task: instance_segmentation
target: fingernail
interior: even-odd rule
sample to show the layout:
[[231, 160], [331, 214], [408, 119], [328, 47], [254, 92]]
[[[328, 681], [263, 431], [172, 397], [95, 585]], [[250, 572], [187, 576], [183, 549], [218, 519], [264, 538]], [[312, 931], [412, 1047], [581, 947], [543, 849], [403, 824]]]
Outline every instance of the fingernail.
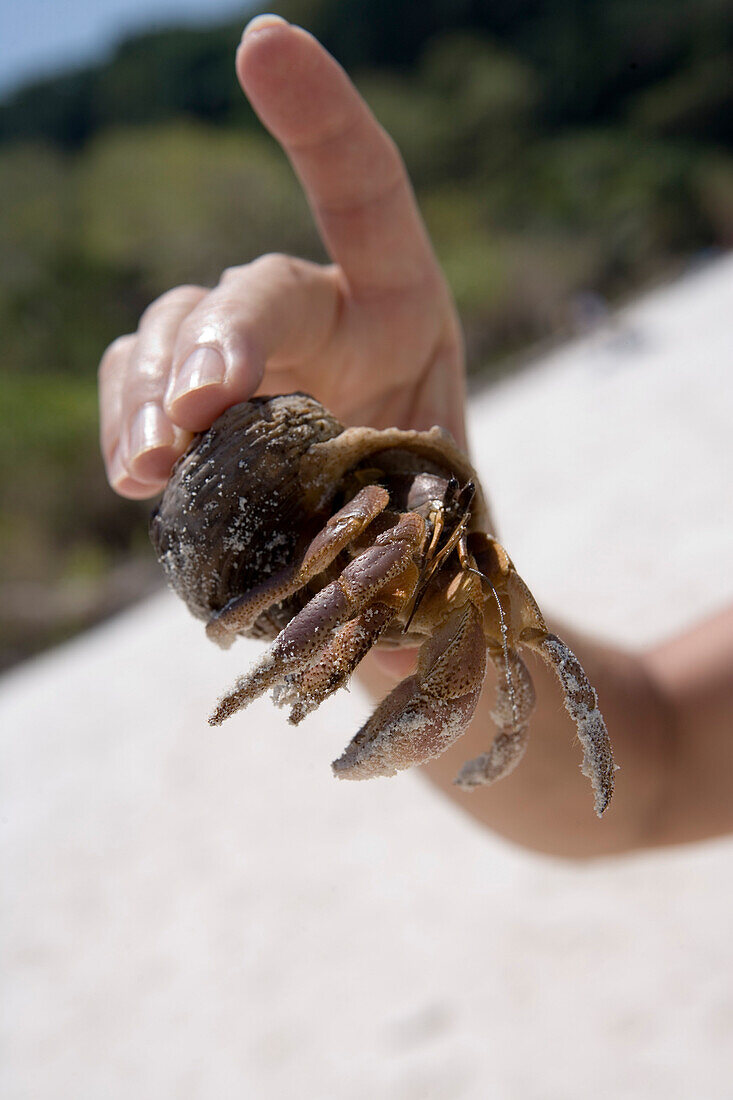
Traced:
[[174, 378], [166, 396], [166, 403], [171, 405], [191, 391], [222, 383], [225, 375], [225, 365], [222, 356], [214, 349], [210, 347], [199, 347], [189, 355]]
[[173, 445], [175, 437], [174, 428], [157, 403], [151, 402], [145, 404], [139, 409], [132, 423], [129, 434], [128, 447], [129, 461], [133, 462], [143, 454], [162, 447], [169, 447]]
[[254, 17], [245, 27], [242, 37], [243, 39], [252, 33], [265, 29], [270, 26], [283, 25], [287, 25], [287, 21], [278, 15], [269, 13], [265, 13]]
[[138, 483], [132, 478], [126, 465], [118, 448], [115, 453], [110, 462], [108, 470], [108, 479], [111, 486], [116, 492], [126, 496], [132, 491], [139, 487]]

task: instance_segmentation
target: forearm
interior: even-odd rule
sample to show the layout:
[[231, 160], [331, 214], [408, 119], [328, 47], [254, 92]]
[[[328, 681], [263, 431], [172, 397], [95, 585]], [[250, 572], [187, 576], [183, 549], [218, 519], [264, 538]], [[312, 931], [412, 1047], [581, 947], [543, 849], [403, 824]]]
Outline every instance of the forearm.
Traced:
[[525, 654], [535, 686], [537, 700], [526, 755], [511, 775], [489, 787], [465, 795], [451, 782], [462, 761], [486, 750], [495, 734], [491, 715], [495, 686], [494, 676], [486, 684], [477, 713], [467, 735], [451, 751], [425, 768], [431, 779], [483, 824], [521, 846], [571, 859], [627, 852], [651, 843], [666, 783], [665, 763], [670, 732], [667, 708], [641, 656], [622, 651], [561, 629], [560, 633], [578, 657], [597, 693], [619, 768], [614, 796], [602, 819], [595, 817], [590, 782], [581, 772], [582, 750], [553, 672], [537, 656]]
[[668, 782], [657, 825], [663, 843], [678, 843], [701, 840], [733, 831], [733, 604], [713, 617], [656, 647], [647, 657], [647, 667], [667, 702], [673, 729], [668, 760]]
[[[669, 784], [671, 727], [668, 708], [643, 655], [629, 654], [560, 628], [559, 632], [578, 656], [597, 692], [620, 770], [613, 801], [600, 821], [594, 814], [591, 786], [580, 770], [582, 751], [572, 722], [565, 710], [557, 678], [540, 660], [524, 651], [536, 689], [537, 705], [531, 721], [529, 747], [515, 772], [491, 786], [466, 792], [452, 783], [463, 762], [486, 751], [497, 730], [490, 716], [496, 687], [493, 669], [489, 671], [476, 714], [468, 730], [447, 753], [425, 765], [422, 771], [462, 808], [487, 827], [524, 847], [572, 859], [620, 853], [666, 841], [658, 836], [658, 821]], [[370, 691], [381, 696], [394, 684], [373, 663], [364, 678]]]
[[[579, 769], [582, 753], [553, 672], [525, 649], [538, 700], [531, 722], [529, 748], [515, 772], [491, 786], [466, 793], [452, 783], [463, 762], [486, 750], [496, 731], [490, 715], [496, 686], [491, 670], [470, 729], [447, 753], [425, 765], [423, 770], [448, 796], [485, 826], [527, 848], [567, 858], [582, 858], [623, 853], [644, 848], [702, 840], [733, 831], [733, 606], [709, 620], [646, 652], [629, 653], [561, 628], [560, 633], [577, 655], [597, 693], [619, 768], [613, 800], [600, 821], [593, 813], [591, 787]], [[373, 661], [364, 678], [370, 690], [382, 696], [393, 684]]]

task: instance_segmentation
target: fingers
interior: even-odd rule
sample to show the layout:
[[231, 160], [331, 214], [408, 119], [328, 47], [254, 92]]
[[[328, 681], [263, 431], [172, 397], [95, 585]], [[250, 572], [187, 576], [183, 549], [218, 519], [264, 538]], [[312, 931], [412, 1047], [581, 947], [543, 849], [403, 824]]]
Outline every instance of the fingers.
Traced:
[[164, 406], [173, 423], [193, 431], [206, 429], [226, 408], [253, 395], [260, 384], [266, 364], [269, 371], [284, 371], [318, 357], [333, 333], [339, 310], [339, 280], [335, 270], [274, 253], [225, 272], [218, 286], [189, 313], [180, 327], [173, 352], [171, 373]]
[[156, 490], [147, 488], [130, 476], [120, 455], [120, 436], [124, 387], [128, 361], [137, 338], [131, 334], [119, 338], [110, 345], [103, 356], [99, 370], [100, 442], [108, 480], [113, 488], [121, 495], [135, 499], [153, 495]]
[[249, 23], [237, 55], [237, 73], [242, 87], [265, 126], [282, 145], [301, 180], [330, 256], [340, 265], [354, 294], [406, 290], [440, 274], [400, 156], [342, 69], [309, 33], [273, 16], [263, 16]]
[[390, 384], [373, 371], [364, 374], [362, 364], [396, 360], [402, 372], [391, 387], [406, 396], [405, 422], [419, 414], [412, 396], [414, 385], [435, 360], [440, 342], [459, 352], [451, 301], [420, 218], [399, 154], [337, 63], [308, 33], [270, 15], [251, 22], [237, 55], [238, 78], [266, 126], [281, 143], [302, 180], [325, 241], [337, 265], [325, 268], [276, 254], [227, 271], [214, 291], [185, 286], [163, 296], [144, 315], [137, 334], [114, 341], [100, 367], [102, 442], [109, 480], [121, 495], [143, 498], [158, 493], [192, 432], [206, 429], [226, 408], [257, 393], [267, 367], [269, 392], [310, 388], [336, 407], [363, 405]]
[[185, 286], [168, 292], [155, 301], [142, 316], [137, 335], [124, 337], [114, 342], [107, 351], [100, 366], [100, 414], [103, 452], [110, 482], [119, 493], [128, 497], [142, 498], [154, 495], [166, 480], [174, 463], [185, 448], [190, 437], [170, 420], [163, 408], [163, 400], [169, 379], [174, 342], [183, 319], [206, 294], [204, 288]]
[[129, 362], [121, 412], [122, 444], [123, 459], [131, 475], [142, 482], [158, 483], [166, 480], [173, 464], [188, 442], [188, 435], [171, 422], [163, 407], [172, 365], [172, 351], [181, 325], [197, 304], [206, 297], [206, 291], [198, 287], [185, 286], [174, 289], [155, 301], [142, 315], [136, 345]]
[[207, 429], [226, 408], [255, 394], [266, 368], [281, 372], [282, 388], [299, 388], [288, 379], [288, 371], [314, 359], [314, 386], [318, 370], [327, 369], [328, 359], [320, 354], [333, 333], [339, 312], [340, 282], [335, 270], [280, 255], [268, 255], [241, 267], [229, 269], [212, 292], [199, 287], [178, 287], [157, 300], [144, 312], [137, 334], [118, 338], [105, 353], [100, 368], [100, 412], [102, 449], [110, 483], [122, 496], [145, 499], [159, 492], [190, 438], [190, 432]]

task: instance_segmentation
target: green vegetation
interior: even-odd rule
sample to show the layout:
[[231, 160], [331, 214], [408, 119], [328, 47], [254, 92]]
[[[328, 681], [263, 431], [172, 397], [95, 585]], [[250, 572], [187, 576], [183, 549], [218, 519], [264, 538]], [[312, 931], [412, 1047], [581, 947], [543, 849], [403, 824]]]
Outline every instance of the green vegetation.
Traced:
[[[588, 289], [616, 299], [676, 268], [696, 251], [728, 245], [733, 237], [733, 31], [728, 0], [509, 0], [424, 0], [284, 0], [278, 11], [313, 30], [345, 65], [401, 149], [466, 325], [471, 370], [505, 370], [510, 352], [565, 329], [575, 294]], [[130, 37], [106, 62], [23, 88], [0, 106], [0, 320], [5, 344], [0, 383], [6, 428], [0, 439], [0, 663], [9, 663], [105, 614], [149, 582], [150, 557], [145, 547], [145, 505], [125, 504], [107, 490], [97, 455], [94, 374], [103, 349], [117, 334], [133, 330], [145, 305], [165, 289], [181, 282], [213, 283], [222, 269], [272, 250], [324, 258], [292, 172], [239, 93], [231, 63], [243, 22], [205, 30], [181, 28]]]

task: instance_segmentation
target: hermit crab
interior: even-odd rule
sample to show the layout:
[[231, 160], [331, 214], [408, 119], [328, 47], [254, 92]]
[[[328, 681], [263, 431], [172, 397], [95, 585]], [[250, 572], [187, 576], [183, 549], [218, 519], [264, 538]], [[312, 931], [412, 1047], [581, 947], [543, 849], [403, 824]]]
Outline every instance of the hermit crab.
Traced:
[[531, 678], [519, 652], [522, 646], [536, 651], [557, 674], [584, 751], [582, 769], [592, 782], [596, 812], [602, 815], [612, 795], [615, 765], [596, 695], [575, 655], [548, 630], [537, 604], [500, 543], [491, 535], [489, 516], [475, 471], [447, 433], [436, 427], [426, 432], [343, 427], [319, 402], [304, 393], [256, 398], [230, 408], [193, 442], [177, 464], [151, 523], [151, 537], [170, 583], [215, 642], [227, 648], [239, 634], [272, 642], [262, 656], [219, 702], [209, 721], [216, 725], [270, 689], [277, 705], [290, 707], [290, 722], [297, 724], [343, 684], [372, 646], [420, 646], [417, 669], [384, 699], [332, 767], [338, 778], [359, 779], [389, 774], [440, 755], [465, 731], [477, 705], [489, 659], [498, 670], [497, 735], [487, 751], [464, 765], [455, 782], [466, 790], [490, 783], [514, 769], [523, 754], [535, 696]]

